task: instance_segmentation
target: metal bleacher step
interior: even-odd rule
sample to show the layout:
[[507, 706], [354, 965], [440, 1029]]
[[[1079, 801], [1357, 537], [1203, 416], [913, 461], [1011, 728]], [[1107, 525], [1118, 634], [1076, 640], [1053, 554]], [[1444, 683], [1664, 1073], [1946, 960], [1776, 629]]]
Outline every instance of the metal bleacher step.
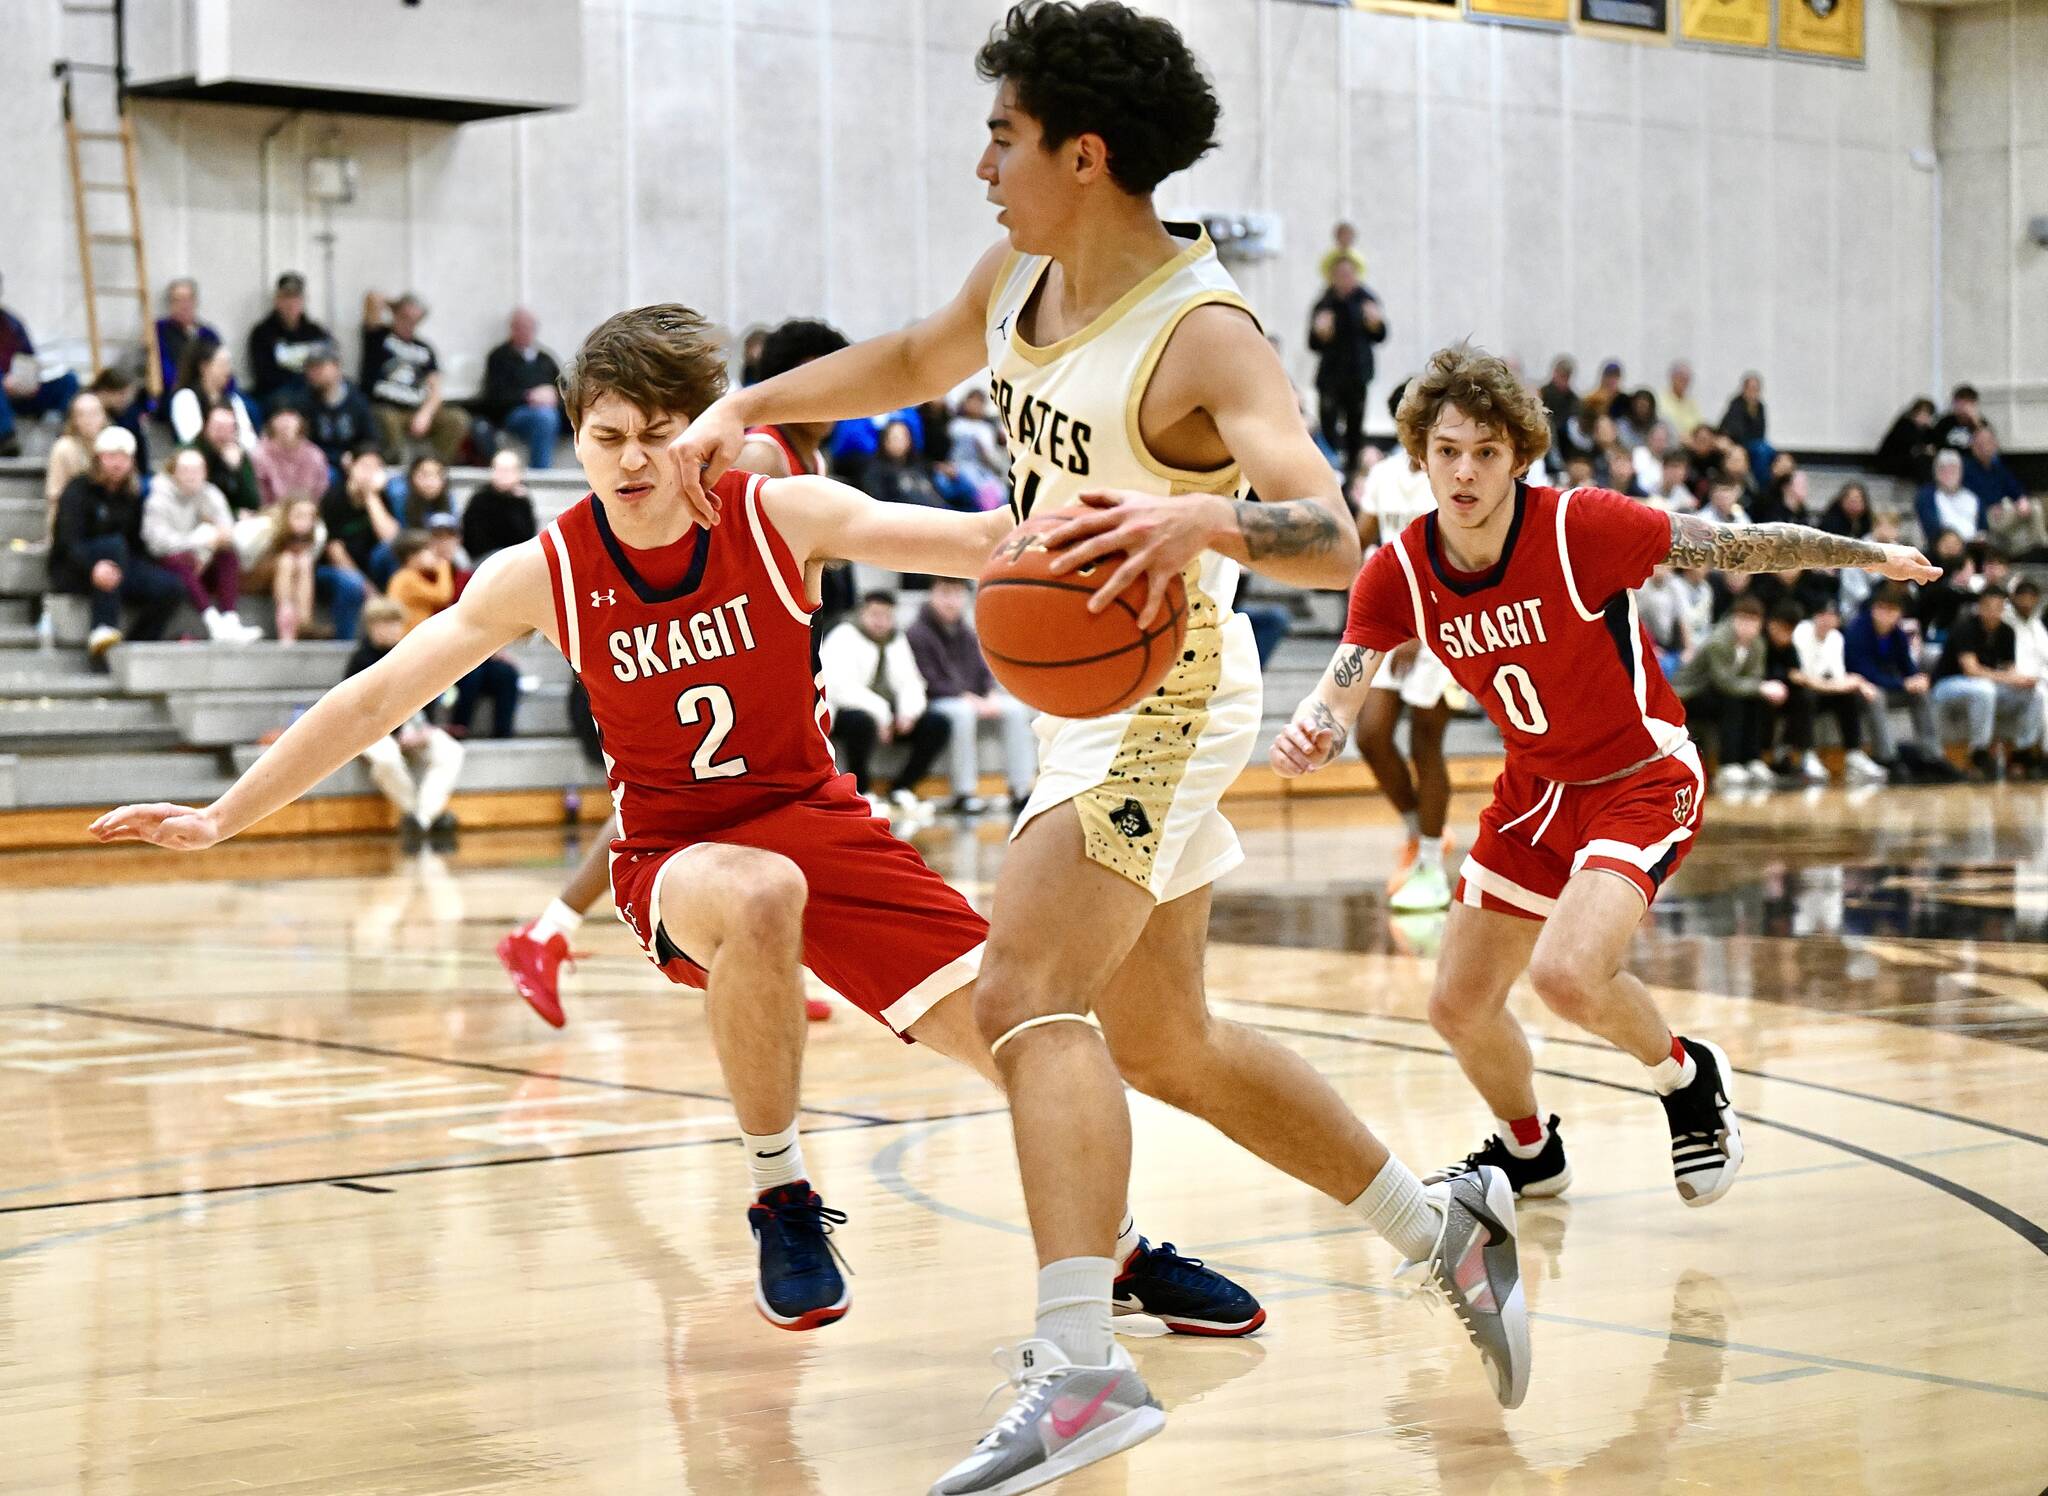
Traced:
[[216, 754], [169, 751], [105, 751], [25, 754], [12, 758], [0, 757], [0, 770], [11, 766], [11, 773], [0, 773], [0, 788], [12, 781], [12, 799], [0, 802], [22, 807], [79, 806], [116, 804], [141, 799], [163, 799], [204, 802], [218, 796], [232, 782]]
[[0, 700], [0, 751], [42, 752], [57, 749], [83, 740], [108, 749], [149, 749], [174, 746], [178, 739], [162, 703], [114, 697], [44, 694]]
[[[601, 776], [590, 767], [575, 739], [565, 736], [537, 736], [508, 739], [483, 739], [467, 741], [458, 791], [486, 791], [560, 788], [572, 785], [582, 789], [601, 783]], [[308, 793], [317, 796], [377, 793], [360, 759], [343, 767]], [[231, 756], [234, 772], [240, 774], [261, 755], [258, 747], [247, 745], [235, 748]]]
[[0, 546], [0, 595], [28, 598], [39, 598], [48, 586], [47, 546], [41, 542], [12, 541]]
[[34, 542], [44, 540], [48, 529], [48, 509], [39, 494], [35, 498], [0, 497], [0, 545], [17, 540]]
[[[219, 747], [252, 743], [268, 732], [283, 728], [323, 693], [319, 688], [303, 689], [186, 692], [166, 695], [163, 705], [180, 741], [192, 746]], [[519, 737], [547, 737], [568, 733], [566, 684], [545, 682], [523, 695], [516, 723]]]
[[167, 695], [188, 692], [297, 691], [316, 695], [338, 683], [355, 646], [347, 642], [308, 641], [287, 646], [271, 642], [219, 648], [201, 647], [180, 643], [127, 643], [116, 647], [108, 656], [113, 682], [126, 694]]

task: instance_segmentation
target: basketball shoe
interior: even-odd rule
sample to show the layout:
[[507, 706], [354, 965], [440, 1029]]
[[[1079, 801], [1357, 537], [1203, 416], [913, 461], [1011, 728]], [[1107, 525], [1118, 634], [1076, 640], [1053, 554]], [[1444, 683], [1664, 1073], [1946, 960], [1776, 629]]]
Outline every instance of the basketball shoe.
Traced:
[[[1419, 858], [1420, 837], [1408, 837], [1404, 842], [1402, 851], [1386, 880], [1386, 888], [1390, 894], [1400, 889], [1407, 881]], [[1448, 863], [1452, 855], [1453, 845], [1450, 833], [1446, 828], [1439, 839], [1443, 862]], [[1445, 907], [1449, 901], [1447, 895], [1444, 904], [1435, 907]]]
[[1427, 1187], [1426, 1193], [1441, 1207], [1444, 1216], [1435, 1247], [1427, 1259], [1402, 1263], [1395, 1276], [1423, 1300], [1445, 1303], [1457, 1315], [1489, 1374], [1497, 1400], [1507, 1409], [1518, 1407], [1526, 1395], [1530, 1370], [1531, 1347], [1517, 1252], [1514, 1193], [1505, 1176], [1496, 1168], [1486, 1166]]
[[1688, 1206], [1697, 1207], [1712, 1203], [1726, 1194], [1736, 1180], [1744, 1155], [1738, 1121], [1728, 1094], [1729, 1061], [1716, 1043], [1681, 1037], [1680, 1042], [1697, 1066], [1693, 1082], [1662, 1098], [1672, 1138], [1672, 1161], [1676, 1189]]
[[552, 1027], [561, 1028], [566, 1022], [559, 995], [559, 971], [565, 965], [574, 965], [575, 956], [566, 937], [559, 933], [550, 934], [545, 940], [533, 936], [533, 924], [529, 922], [503, 937], [496, 947], [496, 953], [518, 993], [539, 1016]]
[[763, 1317], [778, 1328], [797, 1332], [818, 1328], [844, 1317], [851, 1301], [830, 1236], [833, 1227], [847, 1222], [845, 1213], [827, 1207], [805, 1179], [764, 1192], [748, 1211], [749, 1224], [758, 1244], [758, 1274], [754, 1303]]
[[1403, 914], [1444, 910], [1451, 903], [1451, 889], [1446, 872], [1441, 865], [1425, 867], [1419, 865], [1412, 868], [1400, 885], [1391, 892], [1388, 902], [1390, 910]]
[[1017, 1397], [966, 1459], [938, 1478], [928, 1496], [1018, 1496], [1130, 1448], [1161, 1431], [1166, 1416], [1141, 1379], [1126, 1349], [1113, 1345], [1107, 1365], [1095, 1367], [1076, 1366], [1050, 1341], [1034, 1339], [995, 1352], [994, 1358]]
[[1573, 1177], [1561, 1140], [1558, 1117], [1554, 1114], [1548, 1119], [1547, 1134], [1542, 1150], [1532, 1158], [1515, 1155], [1497, 1132], [1461, 1160], [1424, 1176], [1424, 1185], [1440, 1184], [1456, 1176], [1489, 1167], [1499, 1169], [1518, 1198], [1544, 1198], [1563, 1194]]
[[1170, 1242], [1154, 1248], [1141, 1235], [1138, 1246], [1125, 1261], [1113, 1287], [1113, 1314], [1143, 1314], [1160, 1319], [1173, 1333], [1217, 1337], [1249, 1336], [1265, 1322], [1265, 1310], [1250, 1293], [1199, 1260], [1182, 1257]]

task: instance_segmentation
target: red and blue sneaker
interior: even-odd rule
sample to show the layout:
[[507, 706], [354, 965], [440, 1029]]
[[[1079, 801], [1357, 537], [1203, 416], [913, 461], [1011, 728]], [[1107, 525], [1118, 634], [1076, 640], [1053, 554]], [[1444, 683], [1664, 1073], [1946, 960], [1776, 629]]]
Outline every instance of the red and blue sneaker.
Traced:
[[1215, 1337], [1233, 1337], [1253, 1334], [1265, 1321], [1266, 1313], [1253, 1295], [1200, 1260], [1179, 1255], [1171, 1242], [1153, 1248], [1141, 1235], [1138, 1246], [1125, 1261], [1113, 1287], [1113, 1312], [1118, 1315], [1141, 1313], [1160, 1319], [1173, 1333]]
[[805, 1179], [764, 1192], [748, 1211], [749, 1224], [758, 1245], [758, 1272], [755, 1303], [762, 1316], [777, 1328], [798, 1332], [819, 1328], [845, 1316], [851, 1297], [829, 1238], [834, 1227], [846, 1223], [846, 1213], [827, 1208]]

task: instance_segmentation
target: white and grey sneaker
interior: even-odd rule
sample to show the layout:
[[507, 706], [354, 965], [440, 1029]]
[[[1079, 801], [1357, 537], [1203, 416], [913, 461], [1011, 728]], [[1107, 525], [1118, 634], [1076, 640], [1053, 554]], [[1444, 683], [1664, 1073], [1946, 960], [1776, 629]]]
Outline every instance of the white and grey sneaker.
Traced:
[[1676, 1189], [1688, 1206], [1705, 1206], [1723, 1197], [1733, 1185], [1745, 1155], [1738, 1122], [1729, 1097], [1728, 1078], [1732, 1071], [1724, 1051], [1711, 1041], [1681, 1037], [1680, 1041], [1696, 1063], [1696, 1074], [1692, 1083], [1662, 1098], [1672, 1139], [1672, 1160]]
[[930, 1489], [930, 1496], [1016, 1496], [1133, 1447], [1163, 1429], [1166, 1416], [1140, 1378], [1127, 1351], [1116, 1345], [1106, 1366], [1075, 1366], [1053, 1342], [1034, 1339], [995, 1352], [994, 1358], [1017, 1398], [963, 1462], [950, 1469]]
[[1449, 1305], [1481, 1357], [1501, 1406], [1512, 1409], [1523, 1403], [1528, 1387], [1532, 1351], [1518, 1256], [1514, 1189], [1501, 1169], [1486, 1164], [1427, 1187], [1426, 1194], [1442, 1208], [1443, 1221], [1433, 1253], [1422, 1261], [1404, 1262], [1395, 1276], [1418, 1296]]

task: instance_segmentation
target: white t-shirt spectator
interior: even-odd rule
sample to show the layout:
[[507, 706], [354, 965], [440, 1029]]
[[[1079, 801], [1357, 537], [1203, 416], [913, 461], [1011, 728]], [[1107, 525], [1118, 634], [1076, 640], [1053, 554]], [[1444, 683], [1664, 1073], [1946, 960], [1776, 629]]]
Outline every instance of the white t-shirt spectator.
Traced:
[[1669, 586], [1678, 603], [1686, 653], [1703, 643], [1711, 633], [1714, 625], [1714, 594], [1710, 581], [1703, 577], [1696, 580], [1674, 572], [1669, 579]]
[[[190, 388], [182, 388], [173, 393], [169, 413], [173, 432], [180, 444], [189, 444], [197, 440], [203, 429], [205, 416], [198, 392]], [[235, 413], [238, 431], [238, 439], [244, 451], [252, 451], [256, 445], [257, 437], [248, 407], [239, 394], [231, 391], [226, 396], [226, 402]]]
[[[860, 710], [879, 722], [921, 718], [927, 706], [927, 689], [906, 636], [900, 629], [885, 646], [876, 644], [851, 619], [836, 626], [826, 637], [819, 652], [827, 702], [834, 714], [847, 709]], [[893, 704], [873, 686], [879, 673], [894, 698]]]
[[1793, 644], [1799, 659], [1801, 672], [1810, 681], [1817, 683], [1839, 682], [1846, 677], [1844, 634], [1839, 627], [1830, 630], [1823, 639], [1811, 619], [1800, 622], [1794, 629]]
[[1367, 475], [1361, 499], [1362, 510], [1377, 519], [1379, 543], [1388, 543], [1418, 517], [1435, 511], [1437, 505], [1427, 474], [1416, 469], [1405, 451], [1398, 450], [1374, 465]]
[[1952, 493], [1944, 493], [1937, 487], [1932, 496], [1932, 503], [1943, 529], [1952, 530], [1967, 540], [1976, 537], [1980, 532], [1981, 505], [1977, 495], [1966, 488], [1959, 488]]
[[2048, 618], [2038, 606], [2033, 618], [2022, 618], [2015, 607], [2008, 605], [2004, 620], [2014, 628], [2016, 639], [2015, 667], [2020, 673], [2032, 675], [2048, 686]]

